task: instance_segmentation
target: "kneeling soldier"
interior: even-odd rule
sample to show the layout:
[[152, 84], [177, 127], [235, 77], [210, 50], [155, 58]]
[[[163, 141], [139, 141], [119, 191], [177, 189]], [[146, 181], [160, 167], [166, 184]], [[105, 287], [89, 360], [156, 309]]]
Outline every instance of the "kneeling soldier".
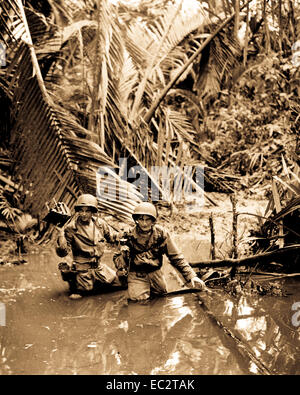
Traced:
[[104, 252], [105, 242], [113, 243], [117, 243], [118, 239], [118, 233], [111, 230], [107, 223], [98, 217], [94, 216], [97, 212], [98, 203], [95, 196], [88, 194], [82, 194], [78, 199], [75, 205], [75, 218], [71, 220], [58, 236], [56, 252], [59, 257], [66, 257], [71, 251], [73, 258], [73, 264], [71, 268], [66, 264], [59, 264], [63, 280], [69, 283], [71, 299], [81, 298], [84, 291], [91, 291], [102, 287], [106, 284], [117, 286], [121, 285], [115, 270], [100, 261]]
[[166, 281], [161, 269], [163, 261], [163, 255], [166, 255], [172, 265], [178, 269], [185, 279], [190, 283], [191, 287], [196, 287], [201, 289], [205, 289], [205, 284], [197, 275], [193, 269], [178, 250], [168, 231], [155, 223], [157, 218], [157, 214], [155, 206], [151, 203], [143, 202], [136, 207], [133, 214], [133, 218], [136, 224], [128, 233], [123, 236], [124, 243], [128, 248], [128, 263], [129, 267], [128, 282], [128, 289], [129, 299], [134, 300], [145, 300], [149, 298], [151, 291], [157, 294], [167, 294], [167, 286]]

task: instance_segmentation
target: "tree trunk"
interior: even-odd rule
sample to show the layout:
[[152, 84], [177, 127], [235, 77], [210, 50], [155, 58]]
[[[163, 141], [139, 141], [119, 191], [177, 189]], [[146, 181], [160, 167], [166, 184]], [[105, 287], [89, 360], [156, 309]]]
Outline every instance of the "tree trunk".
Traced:
[[235, 0], [234, 6], [235, 10], [235, 14], [234, 31], [234, 36], [237, 41], [238, 39], [239, 24], [240, 20], [240, 4], [239, 0]]
[[283, 48], [282, 47], [282, 39], [283, 35], [282, 26], [282, 0], [279, 0], [278, 5], [278, 17], [279, 35], [279, 52], [281, 53]]
[[243, 55], [243, 64], [245, 68], [247, 63], [248, 49], [249, 31], [249, 4], [247, 4], [246, 24], [246, 28], [244, 44]]

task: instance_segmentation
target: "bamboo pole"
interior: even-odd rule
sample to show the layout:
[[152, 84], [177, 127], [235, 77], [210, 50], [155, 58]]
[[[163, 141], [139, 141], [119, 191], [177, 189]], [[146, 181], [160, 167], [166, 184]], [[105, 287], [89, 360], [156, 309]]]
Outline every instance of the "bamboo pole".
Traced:
[[214, 228], [213, 217], [212, 212], [209, 217], [210, 230], [211, 238], [211, 250], [210, 248], [211, 255], [211, 259], [214, 260], [215, 260], [216, 255], [215, 252], [215, 235]]
[[236, 196], [234, 195], [230, 195], [230, 199], [231, 201], [233, 214], [232, 231], [232, 256], [233, 258], [237, 258], [238, 254], [237, 249], [237, 221], [236, 202]]

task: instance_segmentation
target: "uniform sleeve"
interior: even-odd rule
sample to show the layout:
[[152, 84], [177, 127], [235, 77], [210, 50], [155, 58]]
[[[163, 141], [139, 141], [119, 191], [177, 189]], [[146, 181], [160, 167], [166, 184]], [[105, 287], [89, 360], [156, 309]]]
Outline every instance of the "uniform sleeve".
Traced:
[[194, 270], [193, 269], [186, 260], [183, 255], [178, 249], [174, 241], [168, 232], [165, 232], [166, 240], [165, 252], [171, 264], [182, 274], [186, 281], [190, 281], [193, 278], [197, 276]]
[[106, 241], [112, 244], [116, 244], [119, 242], [120, 236], [119, 232], [113, 230], [105, 221], [101, 221], [101, 226], [103, 230], [104, 238], [105, 236]]

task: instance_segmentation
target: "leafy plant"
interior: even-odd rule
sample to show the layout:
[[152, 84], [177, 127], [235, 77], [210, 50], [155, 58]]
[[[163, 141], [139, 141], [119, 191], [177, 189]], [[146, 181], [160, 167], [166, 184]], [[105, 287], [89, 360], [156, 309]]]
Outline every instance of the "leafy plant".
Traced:
[[265, 249], [283, 247], [284, 245], [295, 244], [299, 243], [300, 237], [299, 226], [298, 228], [299, 218], [300, 202], [299, 195], [300, 189], [299, 166], [295, 163], [291, 166], [287, 166], [285, 159], [282, 156], [282, 161], [284, 169], [284, 177], [273, 176], [272, 193], [265, 211], [264, 218], [257, 230], [253, 230], [253, 236], [257, 237], [257, 241], [254, 245], [254, 249], [260, 248]]
[[[45, 202], [53, 197], [66, 202], [71, 208], [81, 190], [96, 193], [96, 174], [100, 166], [115, 166], [113, 162], [100, 146], [87, 138], [92, 133], [80, 125], [77, 120], [70, 112], [59, 106], [54, 102], [45, 84], [31, 38], [31, 34], [24, 8], [19, 0], [1, 4], [2, 9], [1, 18], [4, 24], [0, 33], [0, 38], [7, 43], [7, 69], [0, 69], [0, 91], [11, 101], [13, 110], [11, 114], [13, 121], [11, 133], [11, 144], [16, 161], [12, 171], [22, 179], [24, 209], [29, 210], [34, 215], [42, 215], [45, 210]], [[125, 219], [130, 217], [131, 210], [125, 208], [119, 202], [119, 206], [110, 207], [104, 206], [105, 210], [116, 212]], [[38, 40], [40, 28], [42, 22], [40, 18], [34, 26], [36, 41]], [[135, 194], [133, 202], [140, 201], [139, 193]], [[120, 184], [125, 184], [125, 180], [120, 180]], [[18, 36], [16, 29], [18, 24]], [[45, 71], [45, 63], [43, 69]]]
[[19, 208], [12, 206], [14, 205], [10, 202], [9, 198], [5, 192], [1, 187], [0, 189], [0, 216], [10, 225], [14, 224], [17, 219], [18, 218], [19, 218], [22, 213], [22, 212]]
[[[46, 18], [31, 8], [26, 10], [18, 0], [11, 0], [1, 5], [3, 26], [0, 37], [7, 43], [7, 68], [2, 74], [0, 85], [3, 95], [9, 98], [14, 109], [11, 141], [17, 161], [13, 171], [23, 178], [26, 206], [34, 214], [40, 212], [44, 203], [55, 196], [57, 201], [62, 200], [71, 206], [80, 190], [95, 192], [95, 175], [99, 166], [115, 167], [115, 158], [124, 156], [144, 168], [148, 174], [151, 166], [156, 164], [161, 152], [169, 166], [174, 167], [177, 163], [173, 160], [184, 145], [193, 143], [192, 128], [188, 119], [175, 108], [169, 109], [168, 104], [162, 101], [169, 88], [187, 68], [185, 64], [198, 56], [207, 44], [228, 21], [221, 24], [216, 33], [202, 44], [200, 40], [194, 40], [188, 51], [192, 56], [187, 59], [186, 51], [178, 44], [195, 30], [198, 34], [205, 28], [209, 28], [210, 22], [205, 13], [200, 13], [187, 20], [183, 18], [178, 9], [167, 7], [146, 29], [133, 20], [127, 29], [118, 18], [117, 8], [105, 0], [87, 2], [49, 3]], [[167, 123], [170, 131], [167, 146], [158, 145], [158, 133], [163, 138], [162, 131]], [[118, 205], [118, 213], [123, 216], [124, 208], [117, 202], [110, 211], [115, 212]], [[131, 209], [127, 208], [126, 212], [129, 217]], [[135, 200], [140, 198], [137, 192]]]

